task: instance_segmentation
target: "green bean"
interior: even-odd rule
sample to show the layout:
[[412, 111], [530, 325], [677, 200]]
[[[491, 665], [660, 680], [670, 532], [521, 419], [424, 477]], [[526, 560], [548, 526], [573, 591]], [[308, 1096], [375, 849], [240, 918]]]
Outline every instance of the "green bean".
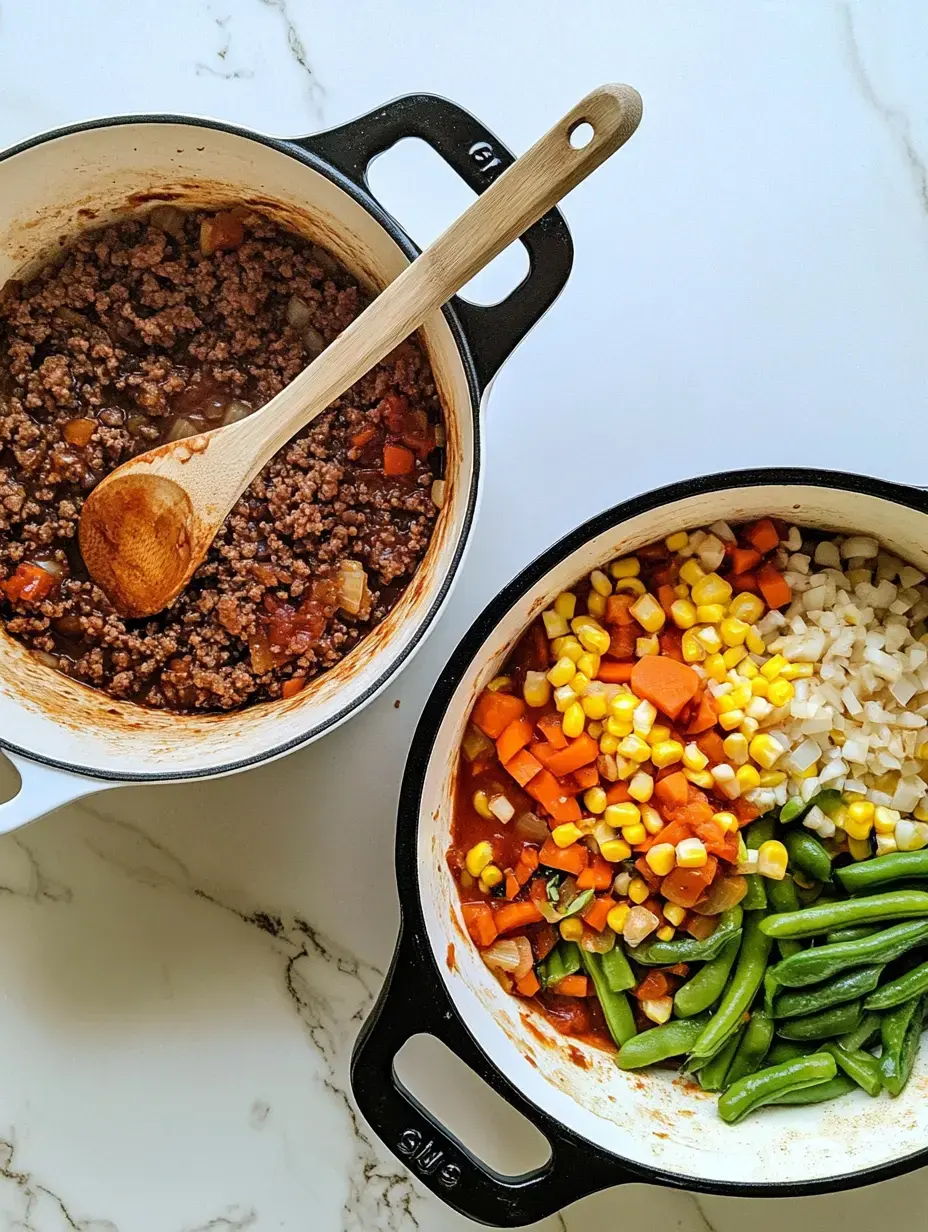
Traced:
[[796, 955], [777, 964], [770, 973], [778, 984], [789, 987], [799, 987], [818, 982], [849, 968], [869, 964], [884, 964], [894, 960], [910, 949], [928, 942], [928, 921], [912, 920], [889, 927], [859, 941], [838, 943], [807, 949]]
[[829, 1053], [834, 1057], [839, 1068], [870, 1096], [874, 1097], [878, 1095], [882, 1086], [879, 1061], [872, 1055], [862, 1050], [849, 1050], [842, 1047], [836, 1042], [830, 1041], [821, 1045], [821, 1050]]
[[718, 1102], [718, 1112], [723, 1120], [731, 1124], [737, 1122], [752, 1111], [788, 1093], [818, 1085], [833, 1079], [837, 1073], [837, 1066], [833, 1057], [826, 1053], [816, 1052], [809, 1056], [781, 1063], [747, 1076], [728, 1088]]
[[742, 926], [743, 912], [739, 904], [722, 913], [715, 931], [703, 942], [690, 937], [664, 942], [655, 940], [642, 942], [634, 951], [633, 956], [635, 962], [642, 965], [674, 965], [681, 962], [691, 963], [708, 961], [718, 956], [721, 950], [733, 936], [740, 936]]
[[866, 1012], [859, 1025], [856, 1029], [838, 1038], [838, 1042], [841, 1047], [848, 1051], [864, 1050], [880, 1035], [880, 1016], [872, 1012]]
[[634, 1016], [625, 993], [613, 991], [610, 987], [603, 968], [602, 955], [580, 950], [580, 958], [583, 966], [592, 981], [608, 1029], [617, 1047], [621, 1048], [636, 1035]]
[[783, 841], [789, 856], [790, 865], [797, 867], [817, 880], [826, 881], [831, 875], [831, 860], [826, 850], [810, 831], [799, 828], [794, 828], [783, 833]]
[[849, 970], [821, 984], [790, 992], [781, 993], [774, 1001], [774, 1018], [790, 1018], [809, 1015], [839, 1004], [860, 998], [877, 987], [883, 966], [868, 966]]
[[674, 997], [674, 1011], [678, 1017], [688, 1018], [707, 1009], [716, 1002], [723, 993], [740, 947], [740, 937], [732, 936], [717, 957], [705, 963], [700, 970], [678, 989]]
[[707, 1091], [722, 1091], [726, 1085], [726, 1078], [732, 1061], [738, 1049], [743, 1033], [743, 1028], [739, 1028], [724, 1045], [716, 1055], [708, 1060], [698, 1071], [698, 1078], [701, 1088]]
[[804, 947], [799, 940], [781, 939], [776, 942], [781, 959], [789, 958], [802, 951]]
[[626, 1070], [641, 1068], [688, 1052], [707, 1022], [708, 1016], [704, 1015], [693, 1019], [671, 1021], [638, 1034], [624, 1042], [616, 1058], [619, 1067]]
[[825, 937], [826, 944], [836, 944], [848, 941], [856, 941], [872, 935], [880, 929], [878, 924], [860, 925], [833, 930], [827, 933]]
[[864, 1009], [878, 1011], [887, 1010], [919, 996], [928, 991], [928, 962], [925, 962], [883, 985], [864, 1000]]
[[777, 1033], [785, 1038], [802, 1040], [819, 1039], [829, 1039], [853, 1030], [859, 1024], [861, 1016], [861, 1005], [859, 1001], [853, 1001], [802, 1017], [792, 1018], [777, 1024]]
[[785, 825], [795, 820], [811, 806], [803, 801], [800, 796], [794, 796], [786, 801], [780, 810], [779, 817], [780, 822]]
[[774, 1022], [762, 1011], [755, 1011], [742, 1033], [737, 1051], [725, 1077], [725, 1087], [729, 1086], [757, 1070], [762, 1066], [767, 1055], [774, 1037]]
[[[745, 845], [748, 850], [758, 850], [763, 843], [773, 838], [775, 830], [775, 817], [771, 814], [767, 814], [751, 823], [743, 832]], [[757, 874], [750, 874], [745, 877], [747, 890], [741, 904], [745, 912], [765, 909], [768, 901], [765, 879]]]
[[742, 832], [746, 847], [750, 850], [758, 850], [763, 843], [771, 840], [774, 836], [776, 819], [772, 813], [768, 813], [754, 820]]
[[745, 878], [747, 889], [741, 902], [742, 908], [746, 911], [756, 911], [765, 909], [767, 905], [767, 897], [763, 878], [757, 874], [747, 874]]
[[[788, 912], [800, 910], [800, 905], [795, 882], [792, 876], [788, 875], [781, 880], [769, 880], [767, 886], [767, 895], [770, 906], [774, 912]], [[781, 958], [787, 958], [800, 951], [803, 947], [799, 941], [784, 939], [777, 943]]]
[[638, 983], [638, 979], [633, 972], [626, 956], [621, 938], [617, 938], [616, 943], [613, 949], [602, 955], [602, 970], [610, 990], [615, 993], [622, 993], [632, 988]]
[[581, 967], [580, 948], [576, 943], [561, 940], [555, 947], [544, 961], [539, 966], [538, 971], [540, 982], [544, 988], [551, 987], [567, 976], [577, 973]]
[[882, 1050], [880, 1058], [880, 1069], [883, 1086], [894, 1097], [899, 1095], [909, 1079], [923, 1026], [922, 1019], [923, 1006], [920, 998], [913, 999], [886, 1012], [881, 1018], [881, 1034]]
[[714, 1055], [741, 1022], [744, 1013], [750, 1006], [762, 982], [772, 942], [762, 930], [760, 913], [748, 913], [736, 966], [732, 977], [715, 1013], [691, 1050], [693, 1060]]
[[771, 1105], [789, 1106], [808, 1105], [826, 1102], [845, 1096], [856, 1089], [856, 1083], [843, 1073], [830, 1080], [816, 1085], [791, 1091], [770, 1101]]
[[863, 899], [829, 902], [799, 911], [768, 916], [761, 925], [765, 934], [773, 938], [802, 938], [826, 933], [832, 929], [854, 924], [923, 916], [928, 915], [928, 892], [916, 890], [887, 892]]
[[880, 887], [907, 878], [928, 878], [928, 848], [919, 851], [890, 853], [848, 865], [836, 870], [835, 876], [846, 891], [852, 894], [871, 891], [875, 887]]
[[766, 1058], [768, 1066], [781, 1063], [785, 1061], [808, 1055], [819, 1050], [819, 1043], [812, 1041], [795, 1041], [776, 1038], [772, 1044]]

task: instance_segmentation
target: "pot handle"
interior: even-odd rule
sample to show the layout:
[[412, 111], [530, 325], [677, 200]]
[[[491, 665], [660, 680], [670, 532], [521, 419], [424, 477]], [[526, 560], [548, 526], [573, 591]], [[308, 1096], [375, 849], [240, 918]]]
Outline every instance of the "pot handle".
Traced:
[[[462, 1215], [490, 1226], [515, 1227], [541, 1220], [582, 1197], [619, 1183], [655, 1179], [636, 1171], [607, 1152], [571, 1133], [527, 1100], [489, 1061], [464, 1025], [450, 999], [425, 943], [401, 931], [391, 968], [376, 1006], [366, 1021], [353, 1051], [350, 1080], [357, 1105], [376, 1134], [429, 1190]], [[394, 1069], [395, 1056], [409, 1039], [424, 1032], [441, 1040], [485, 1082], [543, 1133], [551, 1148], [551, 1158], [540, 1168], [519, 1176], [505, 1176], [488, 1167], [447, 1130], [401, 1083]]]
[[122, 784], [77, 775], [41, 764], [3, 748], [3, 755], [15, 766], [21, 781], [20, 789], [14, 797], [0, 805], [0, 834], [5, 834], [22, 827], [64, 805], [80, 798]]
[[[416, 136], [427, 142], [478, 195], [484, 191], [514, 162], [514, 155], [476, 117], [447, 99], [429, 94], [406, 95], [343, 125], [315, 135], [295, 139], [291, 142], [331, 163], [358, 186], [371, 193], [366, 173], [372, 160], [403, 138]], [[481, 391], [485, 390], [504, 361], [559, 295], [568, 278], [573, 260], [573, 243], [562, 213], [555, 207], [520, 237], [529, 255], [529, 271], [520, 284], [500, 303], [484, 307], [455, 296], [451, 301], [470, 343]]]

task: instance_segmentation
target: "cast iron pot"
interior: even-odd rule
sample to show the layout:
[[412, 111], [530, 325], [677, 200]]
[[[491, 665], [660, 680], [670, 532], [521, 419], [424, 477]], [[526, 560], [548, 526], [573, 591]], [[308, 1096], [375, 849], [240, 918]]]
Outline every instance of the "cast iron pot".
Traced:
[[[67, 680], [0, 630], [0, 743], [20, 772], [23, 787], [14, 799], [0, 806], [0, 832], [8, 831], [74, 798], [122, 783], [172, 781], [221, 775], [273, 759], [330, 731], [374, 697], [416, 650], [446, 600], [464, 553], [477, 502], [481, 469], [480, 403], [500, 365], [558, 295], [571, 271], [572, 245], [563, 217], [554, 209], [522, 237], [531, 265], [523, 282], [500, 304], [485, 308], [457, 299], [430, 319], [421, 331], [442, 396], [447, 429], [446, 496], [430, 545], [410, 587], [386, 620], [345, 659], [288, 701], [257, 705], [229, 715], [183, 716], [146, 710]], [[179, 116], [138, 116], [98, 120], [40, 135], [0, 155], [0, 283], [31, 273], [79, 231], [167, 202], [185, 206], [252, 205], [333, 252], [370, 289], [382, 288], [416, 256], [416, 246], [370, 193], [366, 173], [371, 160], [405, 136], [425, 139], [476, 192], [486, 189], [514, 158], [479, 121], [449, 101], [424, 94], [398, 99], [344, 126], [313, 136], [284, 141], [216, 122]]]
[[[496, 673], [532, 618], [591, 569], [681, 529], [772, 515], [800, 525], [876, 535], [890, 550], [928, 572], [928, 499], [922, 491], [845, 473], [791, 469], [732, 472], [673, 485], [620, 504], [575, 530], [523, 571], [479, 616], [451, 658], [422, 715], [407, 764], [399, 806], [396, 863], [402, 923], [393, 963], [380, 999], [362, 1031], [353, 1056], [352, 1085], [360, 1110], [387, 1146], [440, 1198], [470, 1218], [496, 1226], [519, 1226], [544, 1218], [578, 1198], [608, 1186], [634, 1181], [740, 1196], [798, 1195], [844, 1189], [893, 1176], [928, 1163], [928, 1058], [923, 1047], [912, 1079], [900, 1097], [872, 1100], [860, 1091], [832, 1104], [765, 1110], [733, 1128], [717, 1118], [716, 1099], [679, 1080], [675, 1070], [625, 1074], [604, 1051], [580, 1044], [583, 1066], [571, 1061], [565, 1041], [542, 1017], [502, 990], [469, 941], [446, 860], [459, 744], [474, 699]], [[500, 1176], [472, 1155], [398, 1082], [393, 1059], [406, 1040], [423, 1032], [439, 1038], [546, 1136], [552, 1153], [544, 1167], [519, 1177]]]

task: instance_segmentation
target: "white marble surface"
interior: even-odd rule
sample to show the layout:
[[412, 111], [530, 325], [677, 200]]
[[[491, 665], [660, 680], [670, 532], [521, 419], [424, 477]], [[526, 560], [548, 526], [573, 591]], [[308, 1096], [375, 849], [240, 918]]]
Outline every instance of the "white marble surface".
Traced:
[[[419, 658], [383, 698], [339, 734], [275, 766], [215, 784], [120, 791], [54, 814], [0, 844], [0, 1232], [271, 1232], [450, 1232], [467, 1224], [417, 1187], [356, 1119], [346, 1092], [350, 1045], [388, 964], [398, 915], [391, 860], [394, 807], [409, 738], [432, 680], [471, 618], [516, 569], [581, 519], [633, 492], [689, 474], [760, 461], [830, 465], [928, 483], [922, 424], [928, 407], [928, 36], [921, 6], [905, 0], [843, 5], [814, 0], [601, 0], [391, 4], [369, 0], [50, 0], [5, 6], [0, 14], [0, 142], [100, 113], [168, 110], [208, 114], [287, 136], [338, 122], [399, 93], [428, 89], [459, 99], [519, 150], [597, 81], [628, 80], [645, 96], [645, 120], [633, 143], [566, 203], [578, 255], [569, 290], [497, 380], [487, 420], [487, 490], [471, 553], [451, 607]], [[708, 1198], [635, 1187], [592, 1197], [542, 1225], [546, 1232], [603, 1232], [617, 1225], [684, 1230], [837, 1226], [860, 1232], [886, 1222], [917, 1224], [928, 1192], [928, 1176], [919, 1174], [858, 1193], [778, 1203]], [[432, 237], [464, 197], [406, 150], [378, 165], [374, 181], [421, 241]], [[442, 1062], [418, 1059], [418, 1089], [440, 1103], [460, 1090], [468, 1136], [492, 1142], [511, 1165], [530, 1157], [527, 1132], [502, 1133], [492, 1103], [476, 1102]], [[524, 482], [552, 497], [524, 518], [518, 494]]]

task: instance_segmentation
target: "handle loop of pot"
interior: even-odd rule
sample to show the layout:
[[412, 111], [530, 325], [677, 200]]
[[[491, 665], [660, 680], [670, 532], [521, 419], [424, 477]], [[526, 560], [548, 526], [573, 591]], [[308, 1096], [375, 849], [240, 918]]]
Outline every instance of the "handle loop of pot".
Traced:
[[[529, 1102], [490, 1062], [467, 1030], [449, 998], [425, 942], [410, 931], [402, 930], [384, 988], [356, 1043], [351, 1063], [351, 1081], [355, 1100], [368, 1123], [389, 1148], [427, 1188], [460, 1213], [483, 1224], [513, 1228], [541, 1220], [583, 1196], [622, 1182], [654, 1179], [638, 1173], [615, 1156], [578, 1137]], [[488, 1167], [447, 1130], [401, 1083], [394, 1069], [395, 1057], [410, 1038], [425, 1033], [437, 1037], [504, 1099], [542, 1132], [551, 1147], [551, 1156], [543, 1167], [519, 1176], [505, 1176]]]
[[76, 775], [38, 763], [3, 748], [3, 754], [15, 768], [21, 781], [20, 789], [14, 797], [0, 804], [0, 835], [13, 831], [70, 802], [120, 784]]
[[[344, 125], [316, 135], [296, 139], [292, 142], [333, 164], [343, 174], [370, 193], [367, 172], [372, 160], [405, 137], [417, 137], [427, 142], [478, 195], [484, 191], [514, 162], [514, 155], [474, 116], [450, 101], [435, 95], [419, 94], [401, 97]], [[499, 304], [487, 306], [477, 305], [456, 296], [451, 302], [470, 343], [481, 391], [485, 390], [504, 361], [559, 295], [569, 276], [573, 259], [573, 244], [564, 218], [559, 209], [552, 209], [520, 238], [529, 256], [529, 271], [519, 285]]]

